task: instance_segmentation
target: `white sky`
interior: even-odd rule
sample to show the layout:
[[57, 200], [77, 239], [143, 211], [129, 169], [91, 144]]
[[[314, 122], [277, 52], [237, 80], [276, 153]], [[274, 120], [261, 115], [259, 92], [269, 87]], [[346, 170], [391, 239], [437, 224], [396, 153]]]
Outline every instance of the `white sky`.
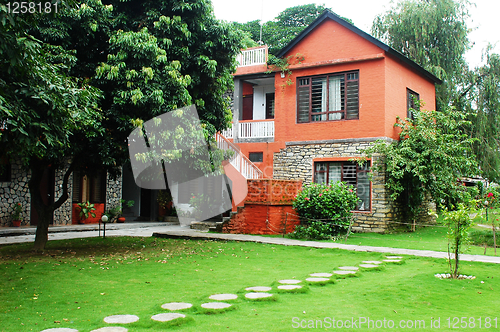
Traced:
[[[373, 20], [377, 15], [385, 12], [392, 7], [392, 0], [327, 0], [316, 2], [305, 0], [257, 0], [251, 1], [245, 0], [212, 0], [215, 15], [219, 20], [234, 21], [243, 23], [254, 20], [265, 22], [272, 20], [282, 11], [290, 7], [312, 3], [323, 5], [339, 15], [351, 19], [357, 27], [369, 33]], [[500, 20], [498, 16], [500, 8], [500, 0], [470, 0], [477, 5], [470, 8], [471, 17], [467, 27], [474, 30], [469, 34], [469, 38], [474, 44], [473, 48], [465, 55], [471, 67], [475, 67], [481, 65], [481, 55], [486, 46], [490, 43], [496, 46], [494, 51], [500, 54]]]

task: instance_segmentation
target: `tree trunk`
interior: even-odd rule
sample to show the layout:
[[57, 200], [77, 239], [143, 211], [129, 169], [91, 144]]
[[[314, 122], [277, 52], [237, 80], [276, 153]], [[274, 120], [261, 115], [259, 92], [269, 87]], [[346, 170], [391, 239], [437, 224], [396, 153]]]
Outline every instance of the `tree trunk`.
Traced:
[[74, 163], [71, 163], [64, 176], [63, 181], [63, 193], [56, 201], [50, 204], [45, 204], [40, 190], [40, 186], [42, 181], [44, 170], [50, 166], [37, 159], [30, 161], [31, 176], [28, 183], [31, 196], [31, 202], [32, 206], [37, 212], [39, 217], [34, 245], [34, 250], [39, 251], [43, 250], [48, 240], [48, 230], [53, 213], [57, 209], [68, 199], [68, 187], [69, 177], [73, 171], [74, 167]]

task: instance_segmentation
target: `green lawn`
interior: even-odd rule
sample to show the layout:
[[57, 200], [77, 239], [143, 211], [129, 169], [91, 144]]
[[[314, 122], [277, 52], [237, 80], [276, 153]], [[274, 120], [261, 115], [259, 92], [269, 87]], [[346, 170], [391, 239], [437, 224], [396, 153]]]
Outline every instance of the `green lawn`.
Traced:
[[[385, 258], [382, 254], [353, 252], [340, 250], [277, 246], [249, 243], [175, 240], [148, 238], [94, 238], [50, 242], [46, 254], [34, 256], [29, 250], [32, 244], [0, 246], [0, 331], [40, 331], [47, 328], [64, 327], [87, 331], [105, 326], [104, 317], [117, 314], [134, 314], [140, 316], [140, 321], [128, 325], [129, 331], [159, 331], [165, 329], [176, 331], [293, 331], [297, 327], [323, 324], [323, 330], [331, 324], [332, 319], [359, 323], [365, 320], [408, 323], [422, 320], [426, 325], [413, 331], [429, 331], [431, 320], [440, 319], [441, 331], [456, 331], [448, 326], [447, 317], [467, 317], [470, 330], [476, 332], [480, 321], [483, 326], [487, 317], [496, 318], [500, 304], [500, 266], [481, 263], [463, 263], [463, 273], [478, 277], [474, 280], [439, 280], [434, 274], [447, 272], [447, 260], [406, 257], [403, 265], [385, 265], [382, 271], [363, 272], [359, 277], [343, 279], [324, 286], [309, 285], [305, 293], [277, 294], [276, 301], [252, 301], [244, 299], [245, 287], [256, 286], [272, 286], [276, 295], [277, 280], [295, 278], [303, 280], [312, 272], [330, 272], [338, 266], [359, 264], [364, 260], [379, 260]], [[164, 312], [161, 303], [183, 301], [193, 303], [195, 307], [185, 311], [188, 317], [179, 327], [150, 320], [152, 315]], [[209, 301], [208, 296], [220, 293], [236, 293], [239, 297], [233, 302], [235, 309], [215, 315], [201, 311], [200, 305]], [[373, 331], [365, 325], [359, 331]]]

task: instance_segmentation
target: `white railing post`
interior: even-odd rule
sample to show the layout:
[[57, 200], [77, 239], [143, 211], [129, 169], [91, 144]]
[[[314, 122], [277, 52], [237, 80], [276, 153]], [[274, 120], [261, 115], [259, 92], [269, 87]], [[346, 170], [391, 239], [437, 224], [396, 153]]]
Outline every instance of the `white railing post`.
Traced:
[[245, 66], [257, 65], [262, 64], [267, 64], [267, 46], [261, 46], [263, 47], [253, 48], [241, 51], [237, 58], [240, 67]]
[[274, 137], [274, 121], [261, 121], [257, 122], [239, 122], [239, 138], [270, 138]]

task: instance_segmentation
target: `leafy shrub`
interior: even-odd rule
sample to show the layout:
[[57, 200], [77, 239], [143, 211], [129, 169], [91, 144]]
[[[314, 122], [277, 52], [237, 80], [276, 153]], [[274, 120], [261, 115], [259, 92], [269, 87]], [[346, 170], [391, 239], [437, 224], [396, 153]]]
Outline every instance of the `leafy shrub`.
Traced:
[[318, 221], [314, 221], [306, 225], [300, 225], [296, 226], [295, 231], [289, 235], [292, 238], [298, 239], [319, 240], [328, 240], [332, 238], [332, 237], [336, 232], [335, 226], [330, 223]]
[[341, 182], [331, 186], [324, 184], [314, 184], [306, 185], [300, 193], [294, 199], [293, 206], [303, 221], [304, 225], [297, 227], [293, 236], [299, 238], [299, 237], [319, 239], [332, 237], [346, 232], [350, 224], [352, 217], [352, 212], [356, 207], [358, 202], [358, 198], [354, 187]]

